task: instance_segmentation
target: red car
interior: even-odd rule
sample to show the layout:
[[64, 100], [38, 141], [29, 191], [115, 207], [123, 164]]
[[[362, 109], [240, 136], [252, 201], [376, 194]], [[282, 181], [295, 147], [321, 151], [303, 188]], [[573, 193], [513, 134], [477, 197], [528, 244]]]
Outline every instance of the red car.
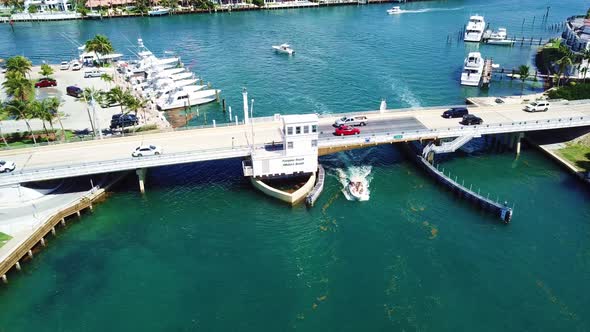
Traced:
[[335, 130], [334, 134], [339, 136], [352, 135], [356, 135], [360, 134], [360, 129], [354, 127], [343, 125], [340, 126], [335, 129]]
[[39, 88], [48, 87], [57, 86], [57, 84], [56, 80], [47, 78], [44, 78], [35, 83], [35, 88]]

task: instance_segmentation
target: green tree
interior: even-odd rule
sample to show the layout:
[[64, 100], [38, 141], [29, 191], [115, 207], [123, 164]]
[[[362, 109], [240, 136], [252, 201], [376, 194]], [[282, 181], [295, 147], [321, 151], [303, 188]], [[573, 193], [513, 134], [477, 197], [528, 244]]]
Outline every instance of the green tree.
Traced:
[[12, 98], [23, 102], [29, 100], [34, 94], [34, 90], [33, 85], [30, 80], [23, 76], [20, 72], [14, 71], [8, 71], [5, 76], [5, 81], [1, 84], [7, 95]]
[[50, 78], [48, 77], [54, 73], [54, 72], [53, 68], [49, 65], [44, 63], [44, 64], [41, 65], [41, 71], [38, 73], [42, 76], [46, 78]]
[[53, 126], [51, 120], [53, 116], [48, 104], [45, 100], [41, 101], [37, 100], [33, 100], [35, 101], [30, 102], [30, 116], [33, 118], [39, 118], [42, 122], [43, 129], [46, 135], [47, 142], [51, 141], [49, 138], [50, 136], [46, 126], [46, 122], [49, 122], [53, 132]]
[[[8, 143], [7, 142], [3, 132], [2, 131], [2, 126], [0, 126], [0, 137], [7, 148], [9, 147]], [[3, 102], [0, 102], [0, 115], [6, 112], [4, 105], [5, 106]]]
[[15, 72], [20, 73], [23, 77], [27, 77], [31, 70], [32, 64], [30, 60], [23, 56], [16, 56], [9, 58], [6, 62], [6, 68], [7, 72]]
[[39, 11], [39, 7], [36, 5], [29, 5], [28, 10], [29, 13], [32, 14], [37, 13]]
[[529, 66], [525, 65], [521, 65], [518, 69], [518, 74], [521, 81], [521, 95], [523, 94], [524, 86], [525, 81], [530, 77], [530, 70]]
[[565, 56], [555, 62], [558, 66], [558, 74], [559, 78], [557, 84], [558, 88], [560, 85], [561, 77], [565, 72], [569, 66], [573, 64], [572, 60], [570, 56], [567, 55]]
[[83, 99], [87, 104], [87, 112], [91, 126], [92, 131], [94, 136], [95, 134], [96, 136], [96, 131], [95, 124], [93, 120], [93, 118], [90, 112], [90, 107], [93, 107], [92, 103], [97, 102], [97, 100], [100, 100], [101, 96], [101, 91], [93, 88], [86, 88], [83, 92]]
[[114, 48], [111, 42], [107, 37], [103, 35], [97, 34], [94, 38], [87, 41], [85, 45], [85, 50], [88, 52], [94, 52], [98, 60], [100, 60], [100, 55], [104, 55], [109, 54], [114, 52]]
[[112, 84], [113, 80], [113, 76], [110, 75], [106, 73], [103, 73], [100, 77], [100, 79], [107, 83], [110, 86]]
[[6, 111], [13, 116], [18, 120], [24, 120], [28, 129], [31, 134], [34, 144], [37, 144], [35, 136], [31, 127], [29, 121], [32, 117], [32, 114], [29, 102], [18, 100], [12, 100], [4, 105]]
[[107, 94], [107, 99], [110, 105], [111, 104], [119, 104], [121, 109], [121, 114], [125, 113], [124, 111], [124, 107], [128, 105], [130, 100], [134, 97], [128, 91], [124, 90], [117, 86], [110, 90]]
[[586, 83], [587, 73], [589, 69], [587, 66], [585, 67], [583, 67], [580, 71], [583, 76], [583, 83]]
[[57, 119], [61, 129], [61, 142], [65, 141], [65, 132], [59, 111], [59, 109], [62, 104], [60, 100], [56, 97], [51, 97], [44, 100], [47, 104], [47, 107], [51, 112]]

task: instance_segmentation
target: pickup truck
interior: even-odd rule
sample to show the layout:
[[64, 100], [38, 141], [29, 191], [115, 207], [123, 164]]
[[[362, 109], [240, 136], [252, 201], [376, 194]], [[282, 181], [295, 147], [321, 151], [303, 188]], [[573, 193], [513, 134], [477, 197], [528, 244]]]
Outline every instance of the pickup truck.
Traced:
[[336, 122], [332, 125], [335, 127], [340, 127], [341, 125], [354, 126], [366, 126], [368, 122], [368, 120], [366, 116], [346, 116], [336, 120]]

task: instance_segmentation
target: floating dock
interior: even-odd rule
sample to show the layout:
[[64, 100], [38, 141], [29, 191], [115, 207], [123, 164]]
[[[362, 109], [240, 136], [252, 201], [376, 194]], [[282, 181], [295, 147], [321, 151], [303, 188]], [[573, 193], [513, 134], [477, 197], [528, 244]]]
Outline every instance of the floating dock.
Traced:
[[316, 183], [314, 187], [311, 191], [306, 198], [306, 204], [309, 208], [313, 206], [323, 190], [324, 186], [325, 177], [325, 173], [324, 168], [320, 165], [322, 164], [318, 164], [318, 174]]
[[492, 77], [493, 63], [493, 59], [485, 59], [484, 66], [482, 74], [482, 87], [489, 87]]

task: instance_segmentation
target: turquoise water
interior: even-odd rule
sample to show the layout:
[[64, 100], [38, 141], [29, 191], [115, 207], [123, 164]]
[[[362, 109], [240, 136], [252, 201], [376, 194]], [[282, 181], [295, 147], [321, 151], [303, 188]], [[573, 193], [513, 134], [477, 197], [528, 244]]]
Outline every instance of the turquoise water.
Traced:
[[[255, 191], [241, 173], [239, 160], [150, 169], [147, 195], [139, 196], [133, 176], [104, 203], [79, 222], [72, 223], [25, 267], [20, 275], [10, 274], [10, 286], [0, 288], [0, 331], [98, 331], [109, 330], [182, 331], [274, 331], [293, 330], [316, 331], [587, 331], [590, 326], [590, 241], [590, 191], [534, 150], [525, 148], [518, 160], [511, 153], [480, 153], [467, 157], [461, 154], [444, 160], [443, 166], [462, 179], [515, 205], [514, 221], [508, 226], [449, 194], [426, 177], [394, 146], [385, 146], [322, 157], [329, 174], [324, 192], [313, 209], [286, 206]], [[462, 43], [446, 46], [447, 33], [456, 33], [471, 13], [479, 13], [517, 33], [524, 17], [540, 19], [550, 4], [550, 24], [584, 10], [585, 2], [505, 1], [473, 1], [428, 2], [405, 5], [412, 10], [430, 10], [391, 18], [384, 13], [388, 5], [186, 16], [94, 22], [62, 22], [43, 26], [54, 28], [36, 32], [41, 25], [23, 24], [0, 40], [0, 55], [22, 53], [40, 61], [52, 53], [65, 54], [73, 49], [56, 34], [62, 30], [81, 41], [97, 32], [108, 34], [122, 50], [127, 44], [122, 34], [142, 36], [153, 51], [176, 50], [188, 65], [194, 61], [194, 70], [222, 89], [229, 103], [239, 109], [240, 87], [248, 86], [257, 114], [354, 111], [377, 107], [382, 96], [394, 107], [461, 103], [465, 96], [486, 92], [458, 87], [459, 68], [467, 49]], [[347, 201], [342, 193], [337, 171], [370, 166], [370, 199], [365, 202]], [[503, 64], [515, 66], [532, 61], [533, 48], [480, 47], [481, 51]], [[489, 94], [520, 94], [520, 82], [494, 82]], [[289, 41], [299, 52], [292, 58], [273, 55], [269, 45]], [[524, 24], [524, 35], [545, 36], [549, 31]], [[224, 119], [217, 105], [200, 109], [211, 118]], [[204, 116], [192, 121], [203, 123]]]

